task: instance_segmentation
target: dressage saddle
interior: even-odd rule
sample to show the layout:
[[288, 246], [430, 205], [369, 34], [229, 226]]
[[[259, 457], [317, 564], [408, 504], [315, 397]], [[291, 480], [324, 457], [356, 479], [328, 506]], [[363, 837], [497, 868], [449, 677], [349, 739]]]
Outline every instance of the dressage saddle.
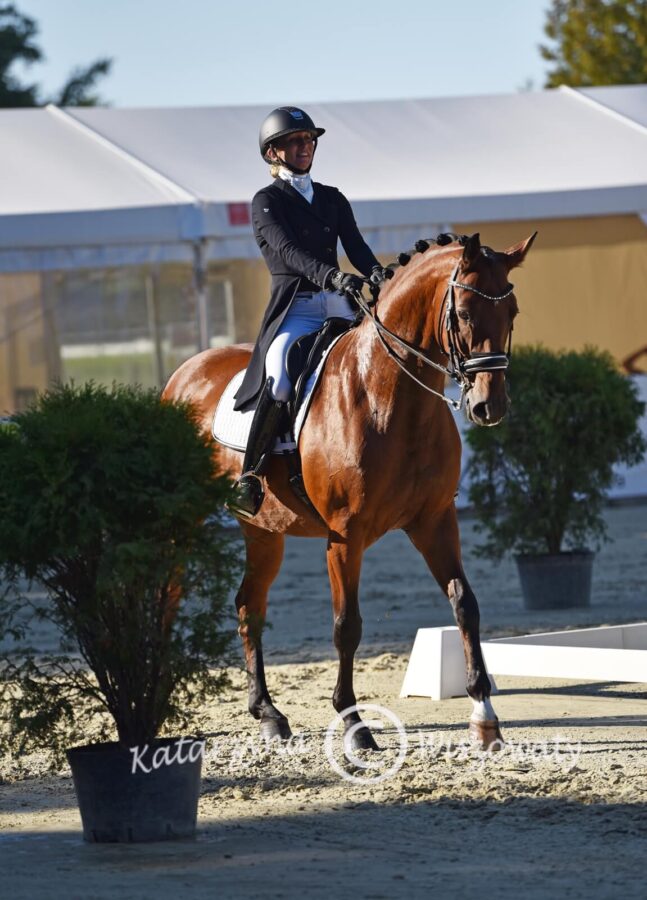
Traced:
[[323, 355], [336, 338], [354, 326], [354, 321], [339, 317], [329, 317], [318, 331], [301, 336], [292, 343], [287, 354], [286, 365], [287, 373], [293, 386], [293, 392], [289, 402], [290, 417], [292, 423], [301, 404], [310, 377], [315, 371]]
[[[329, 317], [318, 331], [304, 335], [293, 342], [287, 354], [286, 363], [287, 372], [294, 387], [288, 406], [288, 412], [291, 430], [294, 434], [294, 424], [297, 413], [305, 395], [306, 387], [311, 376], [316, 370], [323, 355], [335, 339], [355, 325], [356, 321], [338, 317]], [[312, 511], [319, 515], [308, 497], [303, 481], [301, 461], [298, 449], [286, 455], [290, 484], [297, 497]]]

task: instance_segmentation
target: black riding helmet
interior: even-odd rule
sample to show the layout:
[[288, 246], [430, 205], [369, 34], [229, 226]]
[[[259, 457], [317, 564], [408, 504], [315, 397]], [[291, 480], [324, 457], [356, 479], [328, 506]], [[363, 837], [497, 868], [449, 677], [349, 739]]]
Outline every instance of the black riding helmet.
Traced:
[[259, 135], [259, 146], [261, 155], [266, 162], [272, 162], [267, 157], [267, 153], [272, 143], [289, 134], [304, 131], [310, 131], [317, 138], [325, 133], [325, 129], [317, 127], [307, 113], [298, 108], [289, 106], [275, 109], [266, 117], [261, 125]]

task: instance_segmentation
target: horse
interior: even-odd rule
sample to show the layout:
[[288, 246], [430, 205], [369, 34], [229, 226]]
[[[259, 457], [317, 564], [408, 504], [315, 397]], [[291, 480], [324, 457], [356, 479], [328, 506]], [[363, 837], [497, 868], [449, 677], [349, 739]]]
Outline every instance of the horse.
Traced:
[[[269, 590], [281, 567], [285, 535], [325, 538], [333, 612], [333, 639], [338, 655], [338, 676], [331, 700], [353, 749], [380, 749], [357, 711], [352, 670], [362, 631], [358, 589], [363, 552], [389, 530], [404, 529], [451, 604], [464, 649], [467, 693], [474, 703], [468, 726], [471, 739], [487, 749], [503, 739], [490, 699], [491, 687], [480, 645], [478, 602], [463, 569], [455, 501], [461, 469], [461, 440], [449, 405], [460, 405], [443, 395], [447, 373], [460, 384], [468, 418], [478, 426], [494, 426], [504, 417], [509, 403], [505, 375], [517, 302], [507, 275], [523, 262], [536, 234], [500, 253], [481, 245], [479, 234], [432, 247], [424, 241], [382, 288], [374, 306], [357, 297], [365, 314], [360, 323], [342, 335], [330, 351], [299, 438], [303, 480], [314, 510], [299, 499], [290, 487], [286, 461], [275, 454], [265, 474], [265, 502], [254, 519], [239, 520], [246, 549], [245, 572], [235, 600], [248, 677], [248, 705], [264, 739], [287, 739], [291, 736], [288, 719], [273, 703], [266, 681], [261, 643]], [[199, 353], [182, 364], [168, 380], [162, 399], [185, 401], [192, 406], [202, 429], [209, 435], [217, 402], [232, 377], [249, 363], [251, 345], [234, 345]], [[213, 443], [219, 469], [233, 478], [240, 476], [243, 453]]]

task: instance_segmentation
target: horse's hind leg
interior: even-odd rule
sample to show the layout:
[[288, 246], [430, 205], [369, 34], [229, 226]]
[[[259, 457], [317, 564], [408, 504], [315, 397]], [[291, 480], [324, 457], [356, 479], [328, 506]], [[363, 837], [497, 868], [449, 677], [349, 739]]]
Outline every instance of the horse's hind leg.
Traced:
[[[333, 638], [339, 657], [338, 679], [333, 694], [333, 705], [338, 714], [357, 704], [353, 686], [353, 671], [354, 655], [361, 639], [362, 621], [359, 611], [358, 589], [363, 549], [361, 542], [331, 531], [328, 539], [327, 558], [333, 605], [334, 625]], [[350, 736], [352, 749], [379, 749], [373, 738], [369, 728], [364, 724], [356, 711], [344, 717], [345, 734]]]
[[236, 604], [239, 620], [239, 633], [242, 639], [247, 669], [249, 697], [249, 711], [260, 723], [261, 735], [267, 739], [276, 738], [286, 739], [292, 736], [287, 719], [273, 704], [266, 684], [262, 649], [262, 631], [265, 623], [268, 591], [279, 571], [283, 557], [284, 535], [264, 531], [247, 524], [241, 524], [246, 544], [246, 564], [244, 578], [236, 597]]
[[463, 644], [467, 670], [467, 691], [473, 702], [473, 711], [470, 720], [470, 734], [485, 749], [498, 746], [502, 739], [497, 718], [490, 700], [491, 686], [482, 653], [479, 630], [480, 618], [478, 603], [465, 575], [461, 559], [459, 531], [454, 504], [439, 516], [420, 517], [405, 530], [425, 559], [433, 575], [451, 603]]

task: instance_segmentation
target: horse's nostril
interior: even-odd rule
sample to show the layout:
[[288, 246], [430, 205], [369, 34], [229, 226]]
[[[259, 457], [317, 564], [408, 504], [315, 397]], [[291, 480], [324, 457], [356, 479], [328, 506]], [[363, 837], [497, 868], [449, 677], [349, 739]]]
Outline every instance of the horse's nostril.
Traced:
[[490, 419], [490, 410], [488, 402], [479, 402], [472, 407], [472, 412], [474, 416], [477, 420], [482, 421], [488, 422]]

